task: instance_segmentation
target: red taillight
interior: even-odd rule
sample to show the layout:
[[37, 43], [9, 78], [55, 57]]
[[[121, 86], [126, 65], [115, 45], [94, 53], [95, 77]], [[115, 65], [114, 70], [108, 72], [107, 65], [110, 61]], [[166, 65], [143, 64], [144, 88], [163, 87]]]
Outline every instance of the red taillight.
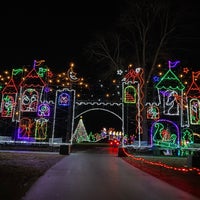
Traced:
[[110, 145], [117, 146], [120, 144], [118, 140], [115, 139], [115, 140], [110, 141]]

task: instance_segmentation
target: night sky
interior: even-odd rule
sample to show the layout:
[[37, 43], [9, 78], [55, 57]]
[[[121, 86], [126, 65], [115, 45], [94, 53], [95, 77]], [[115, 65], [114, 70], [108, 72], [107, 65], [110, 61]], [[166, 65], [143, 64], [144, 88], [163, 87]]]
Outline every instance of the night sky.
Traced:
[[[61, 72], [69, 68], [69, 63], [73, 61], [81, 71], [87, 71], [95, 70], [95, 66], [88, 66], [87, 57], [84, 57], [83, 51], [96, 34], [101, 34], [103, 35], [110, 31], [114, 30], [115, 25], [119, 18], [121, 9], [123, 11], [125, 1], [107, 0], [94, 0], [90, 2], [84, 1], [72, 1], [74, 2], [65, 1], [62, 3], [50, 2], [46, 5], [39, 5], [29, 2], [28, 5], [23, 4], [22, 6], [16, 5], [8, 5], [0, 8], [0, 68], [8, 67], [13, 68], [25, 65], [32, 65], [34, 60], [45, 60], [45, 62], [52, 70]], [[186, 15], [192, 17], [186, 20], [181, 29], [184, 30], [184, 26], [190, 26], [189, 33], [185, 34], [185, 39], [175, 42], [178, 43], [184, 44], [187, 51], [183, 54], [192, 64], [196, 69], [200, 69], [198, 63], [200, 52], [200, 13], [199, 15], [200, 6], [192, 1], [186, 1], [174, 0], [180, 5], [185, 4], [186, 12], [182, 14], [182, 17]], [[97, 131], [101, 129], [104, 125], [104, 121], [101, 123], [102, 116], [100, 116], [93, 121], [89, 121], [85, 119], [86, 127], [90, 132], [89, 125], [98, 122], [98, 127], [96, 124]], [[118, 121], [118, 119], [113, 122], [111, 117], [107, 114], [108, 118], [107, 128], [111, 127], [113, 123], [122, 126]], [[178, 59], [180, 52], [178, 49], [175, 53]]]
[[[20, 65], [32, 65], [34, 59], [39, 60], [44, 59], [48, 67], [62, 71], [68, 68], [70, 62], [73, 61], [80, 68], [90, 70], [90, 66], [87, 66], [87, 57], [84, 57], [83, 53], [88, 44], [96, 34], [105, 34], [110, 31], [114, 30], [115, 24], [119, 18], [120, 12], [124, 7], [124, 1], [118, 2], [113, 0], [105, 1], [104, 0], [100, 1], [85, 1], [81, 2], [77, 1], [61, 3], [49, 3], [46, 5], [41, 5], [30, 3], [27, 5], [8, 5], [0, 8], [0, 29], [1, 33], [0, 38], [0, 67], [5, 66], [14, 67]], [[186, 48], [189, 47], [190, 49], [185, 55], [190, 62], [197, 66], [199, 54], [200, 36], [200, 19], [199, 10], [200, 6], [192, 1], [184, 1], [176, 0], [177, 5], [185, 3], [187, 8], [186, 12], [182, 14], [185, 15], [192, 14], [192, 22], [188, 17], [188, 21], [185, 22], [185, 26], [191, 26], [190, 33], [190, 37], [185, 39]], [[179, 49], [174, 53], [176, 53], [178, 59]], [[179, 41], [181, 44], [183, 41]]]
[[46, 7], [38, 5], [23, 5], [22, 7], [16, 6], [9, 6], [4, 9], [2, 7], [0, 20], [1, 28], [0, 49], [1, 53], [0, 58], [0, 65], [12, 66], [15, 65], [32, 65], [34, 59], [40, 60], [44, 59], [49, 67], [66, 69], [72, 60], [80, 66], [84, 64], [85, 59], [82, 55], [85, 47], [94, 35], [101, 32], [106, 32], [110, 30], [119, 15], [118, 6], [116, 3], [112, 5], [104, 2], [100, 3], [102, 1], [94, 1], [93, 4], [87, 5], [87, 1], [84, 3], [74, 1], [74, 4], [70, 3], [50, 5], [48, 4]]

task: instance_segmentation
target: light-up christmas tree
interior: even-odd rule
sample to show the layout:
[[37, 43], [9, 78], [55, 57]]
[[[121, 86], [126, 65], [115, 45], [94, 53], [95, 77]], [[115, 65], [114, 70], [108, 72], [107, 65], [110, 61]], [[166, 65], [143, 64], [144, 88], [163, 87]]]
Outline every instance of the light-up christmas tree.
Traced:
[[88, 142], [90, 141], [85, 127], [81, 116], [78, 123], [78, 124], [76, 128], [72, 137], [72, 140], [78, 143], [84, 142]]

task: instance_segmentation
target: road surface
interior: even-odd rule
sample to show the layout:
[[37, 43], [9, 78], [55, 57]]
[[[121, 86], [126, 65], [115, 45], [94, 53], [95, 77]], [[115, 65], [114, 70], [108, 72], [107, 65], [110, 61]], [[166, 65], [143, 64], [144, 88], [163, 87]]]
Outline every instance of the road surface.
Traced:
[[24, 200], [128, 200], [132, 199], [137, 200], [195, 200], [199, 199], [156, 178], [132, 166], [119, 157], [117, 156], [117, 152], [111, 148], [105, 148], [99, 147], [94, 149], [70, 153], [59, 162], [51, 168], [40, 178], [36, 182], [27, 193], [23, 199]]

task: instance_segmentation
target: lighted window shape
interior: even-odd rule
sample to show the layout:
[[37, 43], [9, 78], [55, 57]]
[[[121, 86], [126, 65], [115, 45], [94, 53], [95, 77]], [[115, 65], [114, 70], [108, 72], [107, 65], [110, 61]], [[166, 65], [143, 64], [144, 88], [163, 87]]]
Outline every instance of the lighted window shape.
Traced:
[[194, 138], [193, 131], [190, 129], [187, 128], [182, 131], [181, 146], [186, 147], [187, 147], [191, 144], [194, 143]]
[[169, 120], [161, 119], [162, 120], [158, 120], [152, 124], [151, 129], [151, 141], [154, 146], [167, 147], [171, 148], [169, 147], [175, 148], [179, 146], [179, 129], [177, 125], [173, 122]]
[[200, 103], [198, 99], [191, 99], [189, 103], [190, 117], [190, 123], [194, 125], [199, 125], [200, 123]]
[[58, 98], [58, 105], [63, 106], [69, 106], [70, 102], [70, 95], [68, 93], [64, 93], [64, 92], [60, 94]]
[[47, 137], [48, 119], [42, 118], [34, 120], [36, 121], [35, 126], [35, 139], [38, 140], [45, 140]]
[[125, 86], [124, 93], [124, 103], [131, 103], [129, 104], [133, 103], [136, 103], [136, 95], [137, 93], [135, 87], [131, 86], [127, 86], [126, 88]]
[[15, 105], [14, 97], [9, 95], [5, 95], [3, 96], [2, 107], [2, 111], [1, 116], [4, 117], [8, 117], [8, 118], [12, 117], [13, 111], [13, 109]]
[[164, 97], [164, 114], [167, 115], [179, 115], [179, 109], [180, 107], [178, 101], [177, 103], [177, 98], [176, 98], [178, 94], [176, 91], [166, 91]]
[[159, 108], [156, 106], [150, 106], [148, 107], [147, 108], [147, 119], [151, 119], [155, 120], [160, 118], [159, 112]]
[[45, 103], [43, 103], [39, 105], [38, 108], [38, 116], [43, 117], [50, 116], [50, 108], [49, 104]]
[[23, 92], [21, 102], [21, 111], [24, 112], [37, 112], [38, 102], [39, 97], [38, 92], [34, 89], [28, 88], [30, 89], [27, 89]]
[[31, 119], [27, 117], [24, 117], [23, 119], [22, 117], [19, 123], [18, 134], [18, 139], [28, 139], [33, 136], [34, 121]]

